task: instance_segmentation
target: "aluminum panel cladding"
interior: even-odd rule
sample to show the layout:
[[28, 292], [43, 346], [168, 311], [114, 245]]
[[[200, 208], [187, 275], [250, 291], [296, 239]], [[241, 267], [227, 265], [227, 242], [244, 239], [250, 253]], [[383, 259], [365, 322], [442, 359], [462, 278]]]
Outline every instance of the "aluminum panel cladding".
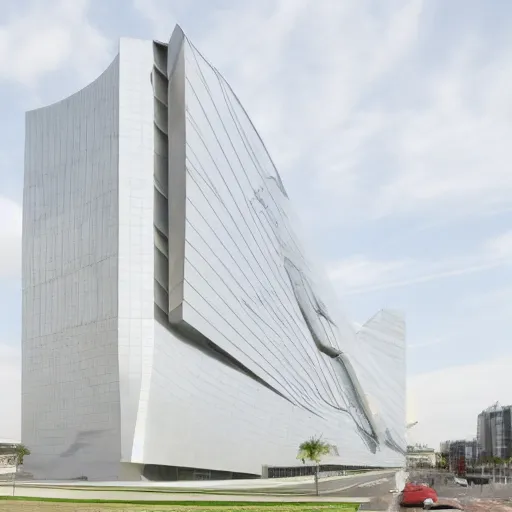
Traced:
[[177, 27], [169, 44], [167, 68], [169, 83], [169, 185], [170, 223], [169, 320], [177, 326], [191, 329], [230, 356], [288, 402], [321, 418], [351, 417], [354, 427], [353, 432], [370, 452], [376, 453], [383, 445], [400, 452], [404, 449], [401, 442], [389, 441], [390, 429], [374, 416], [367, 396], [375, 394], [366, 389], [356, 369], [361, 356], [355, 331], [338, 315], [330, 293], [325, 293], [323, 278], [314, 269], [298, 236], [290, 201], [280, 176], [262, 140], [234, 92], [219, 72], [210, 64]]

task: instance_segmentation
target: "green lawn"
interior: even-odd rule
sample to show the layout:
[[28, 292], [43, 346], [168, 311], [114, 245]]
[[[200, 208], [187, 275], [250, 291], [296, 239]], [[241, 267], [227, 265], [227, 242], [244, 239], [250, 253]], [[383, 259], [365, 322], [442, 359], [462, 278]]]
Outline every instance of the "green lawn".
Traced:
[[12, 497], [0, 496], [0, 512], [15, 511], [54, 512], [72, 512], [76, 511], [91, 512], [141, 512], [145, 511], [158, 512], [300, 512], [325, 512], [329, 511], [356, 512], [358, 508], [358, 504], [332, 503], [308, 503], [304, 502], [289, 503], [275, 502], [271, 503], [207, 501], [201, 502], [186, 501], [180, 502], [116, 501], [90, 500], [79, 500], [44, 498]]

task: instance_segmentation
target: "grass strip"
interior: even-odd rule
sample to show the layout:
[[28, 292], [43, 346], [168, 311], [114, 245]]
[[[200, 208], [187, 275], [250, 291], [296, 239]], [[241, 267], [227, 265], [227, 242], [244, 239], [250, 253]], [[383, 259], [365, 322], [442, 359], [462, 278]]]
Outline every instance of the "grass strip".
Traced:
[[55, 498], [45, 497], [5, 496], [0, 496], [0, 501], [17, 501], [38, 502], [100, 504], [147, 505], [155, 506], [198, 507], [205, 508], [230, 507], [234, 509], [242, 507], [247, 507], [271, 509], [288, 508], [300, 508], [308, 507], [323, 508], [339, 510], [357, 510], [359, 504], [338, 502], [270, 502], [224, 501], [158, 501], [132, 500], [86, 499]]

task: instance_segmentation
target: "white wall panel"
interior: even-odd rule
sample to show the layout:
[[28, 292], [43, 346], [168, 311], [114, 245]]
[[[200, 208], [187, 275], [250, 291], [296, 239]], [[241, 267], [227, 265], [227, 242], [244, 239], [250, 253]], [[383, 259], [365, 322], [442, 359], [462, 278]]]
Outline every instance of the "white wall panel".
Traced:
[[23, 228], [22, 441], [31, 449], [31, 456], [26, 459], [26, 469], [44, 478], [75, 477], [92, 474], [100, 478], [115, 478], [119, 472], [119, 400], [117, 359], [118, 169], [118, 94], [119, 62], [117, 58], [94, 83], [62, 102], [27, 113]]
[[[309, 261], [297, 234], [290, 202], [278, 173], [261, 139], [229, 85], [186, 38], [180, 40], [175, 33], [171, 39], [169, 54], [176, 57], [176, 62], [168, 62], [171, 113], [169, 123], [179, 135], [169, 140], [172, 147], [186, 133], [186, 161], [170, 160], [169, 173], [175, 184], [169, 190], [169, 202], [186, 200], [184, 210], [171, 221], [169, 237], [174, 241], [169, 253], [184, 254], [184, 268], [175, 274], [170, 268], [170, 281], [182, 289], [181, 297], [172, 304], [176, 310], [169, 316], [178, 329], [183, 324], [194, 328], [272, 388], [284, 408], [294, 407], [315, 415], [324, 433], [332, 430], [328, 425], [346, 423], [352, 425], [341, 434], [332, 433], [332, 442], [338, 445], [342, 438], [351, 440], [342, 456], [347, 463], [396, 464], [403, 459], [405, 418], [403, 389], [404, 361], [403, 331], [381, 333], [382, 324], [358, 336], [347, 321], [339, 315], [331, 293], [325, 293], [324, 281]], [[391, 337], [395, 354], [388, 358], [378, 358], [379, 352], [386, 352], [386, 336]], [[401, 319], [390, 319], [401, 325]]]
[[153, 63], [153, 42], [122, 38], [120, 45], [119, 128], [119, 310], [119, 360], [121, 407], [121, 438], [122, 460], [126, 462], [139, 461], [142, 456], [146, 406], [153, 350], [153, 332], [154, 298], [153, 278], [154, 272], [153, 208], [154, 200], [154, 180], [153, 171], [154, 159], [153, 90], [151, 82]]
[[[392, 466], [400, 466], [403, 462], [402, 456], [385, 446], [375, 455], [370, 452], [354, 432], [353, 422], [349, 416], [331, 413], [322, 418], [288, 402], [249, 377], [211, 357], [185, 342], [155, 322], [155, 351], [146, 437], [145, 460], [149, 463], [252, 473], [259, 473], [263, 464], [284, 466], [298, 464], [296, 457], [298, 444], [312, 435], [321, 435], [338, 447], [339, 457], [330, 456], [325, 459], [326, 464], [342, 464]], [[387, 378], [381, 377], [380, 385], [386, 388]]]

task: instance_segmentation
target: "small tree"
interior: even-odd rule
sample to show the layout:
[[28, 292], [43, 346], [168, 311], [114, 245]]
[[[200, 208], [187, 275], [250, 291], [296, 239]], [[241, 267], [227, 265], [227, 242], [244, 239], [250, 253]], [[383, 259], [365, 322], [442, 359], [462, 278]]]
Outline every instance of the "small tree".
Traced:
[[24, 445], [20, 443], [20, 444], [16, 445], [14, 451], [15, 451], [13, 461], [15, 464], [15, 470], [13, 474], [13, 496], [15, 495], [16, 485], [16, 478], [18, 470], [18, 465], [23, 465], [24, 457], [31, 454], [30, 450]]
[[18, 444], [15, 449], [17, 462], [18, 465], [23, 465], [24, 459], [24, 457], [30, 455], [31, 453], [29, 449], [24, 445], [22, 444]]
[[319, 496], [319, 465], [323, 456], [330, 453], [330, 445], [324, 441], [323, 441], [321, 437], [312, 437], [300, 444], [297, 457], [300, 460], [305, 464], [308, 461], [314, 462], [316, 466], [314, 475], [315, 479], [315, 483], [316, 495]]

